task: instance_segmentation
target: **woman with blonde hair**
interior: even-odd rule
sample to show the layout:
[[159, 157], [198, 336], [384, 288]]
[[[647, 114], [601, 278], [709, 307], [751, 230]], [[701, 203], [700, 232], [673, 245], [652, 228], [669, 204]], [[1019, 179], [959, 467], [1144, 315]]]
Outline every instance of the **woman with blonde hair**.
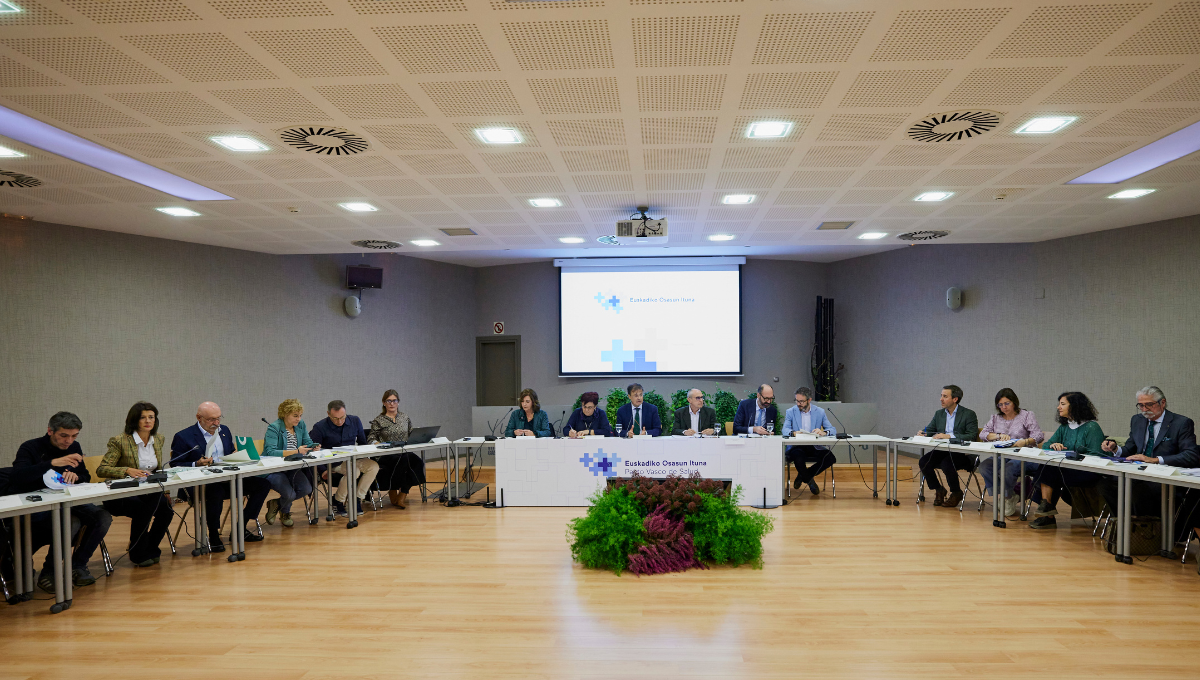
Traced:
[[[402, 452], [398, 454], [383, 456], [378, 459], [380, 469], [375, 479], [380, 489], [388, 491], [389, 499], [393, 505], [402, 509], [406, 508], [406, 502], [411, 486], [425, 484], [425, 472], [424, 463], [418, 455], [410, 452]], [[375, 444], [387, 442], [406, 442], [411, 432], [411, 419], [398, 409], [399, 400], [398, 391], [389, 388], [383, 395], [381, 413], [370, 422], [370, 430], [368, 434], [368, 443]]]
[[[263, 456], [285, 456], [298, 453], [302, 454], [321, 449], [312, 440], [302, 419], [304, 408], [297, 399], [287, 399], [280, 404], [277, 411], [278, 420], [268, 425], [264, 439]], [[296, 498], [310, 495], [313, 489], [308, 470], [303, 468], [267, 475], [266, 480], [279, 495], [278, 499], [268, 501], [266, 519], [268, 524], [273, 524], [278, 514], [284, 527], [290, 527], [294, 525], [291, 515], [292, 504]]]

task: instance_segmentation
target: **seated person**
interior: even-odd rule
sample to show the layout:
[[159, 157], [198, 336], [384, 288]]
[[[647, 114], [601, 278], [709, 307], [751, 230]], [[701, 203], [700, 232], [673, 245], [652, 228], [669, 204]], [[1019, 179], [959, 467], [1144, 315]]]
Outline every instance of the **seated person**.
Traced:
[[[920, 457], [919, 466], [925, 482], [935, 493], [934, 506], [957, 507], [964, 499], [957, 470], [970, 470], [974, 464], [974, 458], [964, 453], [935, 449]], [[927, 426], [917, 435], [931, 437], [935, 439], [961, 439], [975, 442], [978, 432], [977, 416], [975, 412], [960, 405], [964, 392], [959, 386], [951, 384], [942, 388], [940, 398], [941, 409], [937, 411]], [[937, 468], [943, 471], [950, 489], [950, 496], [947, 495], [936, 475]]]
[[[297, 399], [288, 399], [280, 403], [277, 409], [278, 419], [267, 427], [264, 439], [264, 456], [286, 456], [298, 453], [302, 454], [321, 449], [312, 440], [302, 419], [304, 408]], [[284, 527], [294, 526], [291, 516], [292, 504], [296, 498], [311, 495], [314, 489], [307, 470], [302, 468], [268, 474], [265, 479], [279, 495], [279, 499], [271, 499], [267, 505], [266, 522], [271, 525], [278, 515]]]
[[[796, 389], [794, 397], [795, 405], [786, 410], [784, 423], [781, 433], [784, 437], [797, 433], [815, 434], [819, 436], [836, 436], [836, 430], [821, 407], [812, 404], [812, 391], [806, 387]], [[798, 489], [802, 483], [807, 483], [813, 495], [819, 495], [820, 489], [815, 477], [834, 464], [835, 456], [827, 446], [798, 445], [787, 447], [784, 458], [795, 466], [798, 475], [792, 485]], [[805, 467], [805, 462], [814, 463], [811, 467]]]
[[[1155, 386], [1147, 386], [1137, 391], [1135, 396], [1138, 415], [1132, 416], [1129, 437], [1121, 447], [1109, 438], [1100, 445], [1105, 453], [1137, 462], [1191, 468], [1200, 467], [1200, 460], [1193, 420], [1167, 410], [1167, 400], [1161, 389]], [[1161, 484], [1134, 479], [1132, 485], [1131, 511], [1134, 516], [1158, 516], [1161, 510]], [[1105, 476], [1101, 482], [1101, 492], [1110, 508], [1117, 508], [1117, 477]], [[1193, 525], [1181, 523], [1185, 534]], [[1192, 513], [1180, 515], [1185, 518]]]
[[[84, 462], [81, 448], [77, 438], [82, 426], [81, 420], [73, 413], [63, 411], [55, 414], [50, 418], [45, 435], [25, 442], [19, 447], [13, 463], [13, 468], [33, 468], [41, 480], [50, 469], [60, 473], [66, 483], [88, 483], [92, 481]], [[92, 585], [95, 581], [88, 568], [89, 561], [102, 542], [111, 524], [111, 515], [99, 505], [88, 503], [71, 506], [72, 522], [72, 538], [76, 537], [79, 530], [84, 532], [72, 555], [72, 579], [76, 587]], [[31, 529], [36, 537], [33, 547], [34, 551], [49, 543], [51, 533], [50, 512], [35, 513], [31, 518]], [[48, 592], [54, 592], [52, 551], [48, 551], [37, 585]]]
[[605, 411], [597, 408], [599, 397], [597, 392], [586, 392], [581, 395], [581, 407], [574, 410], [567, 423], [566, 427], [570, 438], [575, 438], [592, 435], [613, 436]]
[[[97, 469], [97, 476], [108, 479], [145, 478], [152, 472], [161, 470], [167, 465], [162, 453], [166, 438], [156, 433], [159, 425], [158, 409], [149, 402], [142, 401], [134, 404], [127, 415], [124, 432], [121, 436], [110, 438], [104, 457]], [[171, 497], [151, 484], [149, 493], [104, 501], [104, 508], [111, 514], [131, 518], [129, 557], [136, 567], [149, 567], [159, 563], [161, 555], [159, 546], [174, 516]]]
[[[406, 509], [407, 496], [412, 486], [419, 486], [426, 483], [424, 462], [416, 452], [402, 451], [398, 453], [380, 456], [378, 460], [380, 467], [376, 480], [378, 489], [387, 491], [392, 505], [401, 509]], [[396, 390], [388, 388], [383, 395], [381, 413], [371, 421], [367, 437], [370, 444], [407, 442], [412, 430], [411, 419], [399, 409], [399, 396]]]
[[[1104, 435], [1097, 421], [1098, 415], [1093, 403], [1082, 392], [1065, 392], [1059, 396], [1057, 409], [1059, 426], [1053, 435], [1042, 444], [1043, 449], [1055, 451], [1071, 451], [1086, 455], [1105, 456], [1102, 447]], [[1048, 529], [1056, 527], [1057, 502], [1060, 497], [1070, 503], [1070, 488], [1095, 488], [1102, 479], [1102, 474], [1047, 463], [1040, 467], [1040, 501], [1034, 513], [1036, 518], [1028, 523], [1031, 529]]]
[[694, 436], [698, 435], [711, 436], [717, 433], [716, 413], [714, 409], [705, 405], [703, 391], [693, 387], [687, 394], [688, 405], [676, 410], [673, 415], [673, 421], [672, 434], [676, 436]]
[[[171, 446], [171, 459], [173, 467], [202, 467], [221, 464], [222, 458], [236, 451], [231, 429], [222, 424], [222, 411], [215, 402], [202, 402], [196, 409], [196, 423], [174, 434]], [[229, 484], [213, 483], [205, 487], [205, 515], [210, 549], [217, 554], [225, 550], [220, 531], [224, 501], [230, 498]], [[242, 480], [247, 499], [244, 508], [246, 522], [257, 519], [271, 489], [269, 482], [261, 476], [246, 476]], [[253, 542], [264, 540], [259, 534], [243, 527], [244, 541]], [[195, 487], [182, 490], [181, 497], [190, 500]], [[231, 543], [233, 534], [231, 526]]]
[[[343, 400], [332, 400], [327, 406], [327, 417], [317, 422], [310, 432], [311, 439], [322, 448], [329, 449], [344, 446], [364, 445], [368, 443], [367, 436], [360, 419], [356, 416], [347, 414]], [[377, 462], [367, 457], [360, 457], [355, 460], [355, 467], [358, 477], [355, 491], [358, 513], [362, 513], [362, 501], [370, 490], [378, 474], [380, 467]], [[343, 475], [334, 494], [334, 506], [337, 514], [344, 516], [348, 515], [345, 505], [352, 482], [345, 477], [346, 464], [342, 463], [335, 470], [335, 474]]]
[[644, 391], [641, 385], [637, 383], [631, 383], [627, 388], [629, 403], [622, 405], [617, 411], [616, 418], [622, 437], [631, 437], [636, 435], [647, 434], [654, 437], [660, 436], [662, 429], [659, 411], [655, 405], [644, 402]]
[[750, 434], [767, 435], [773, 430], [777, 415], [777, 409], [774, 403], [773, 388], [765, 383], [758, 387], [756, 397], [744, 400], [740, 402], [735, 415], [732, 428], [734, 434]]
[[540, 409], [540, 404], [536, 392], [528, 387], [520, 392], [518, 399], [519, 408], [515, 409], [511, 414], [505, 432], [506, 437], [526, 436], [533, 437], [549, 437], [553, 436], [546, 412]]
[[[995, 396], [995, 406], [997, 411], [984, 426], [978, 438], [986, 442], [1013, 442], [1013, 447], [1037, 447], [1046, 438], [1032, 411], [1021, 409], [1018, 397], [1011, 388], [1003, 388]], [[1005, 517], [1017, 516], [1020, 512], [1018, 483], [1021, 472], [1021, 461], [1009, 459], [1004, 469], [1005, 491], [1003, 510]], [[987, 492], [993, 492], [993, 467], [986, 459], [979, 469]], [[1025, 468], [1026, 475], [1035, 474], [1040, 465], [1027, 462]]]

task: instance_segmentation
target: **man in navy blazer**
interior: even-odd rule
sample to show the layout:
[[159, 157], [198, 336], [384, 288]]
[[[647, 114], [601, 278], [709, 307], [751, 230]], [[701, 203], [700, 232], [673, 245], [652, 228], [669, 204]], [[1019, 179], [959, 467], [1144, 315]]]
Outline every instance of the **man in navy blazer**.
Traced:
[[[1124, 446], [1119, 446], [1110, 438], [1101, 443], [1104, 452], [1139, 462], [1189, 468], [1200, 467], [1200, 458], [1193, 420], [1167, 410], [1167, 401], [1161, 389], [1155, 386], [1148, 386], [1138, 390], [1135, 396], [1139, 414], [1132, 416], [1129, 436]], [[1133, 484], [1132, 510], [1134, 515], [1158, 515], [1161, 507], [1160, 484], [1136, 480]], [[1117, 500], [1116, 477], [1105, 476], [1101, 492], [1109, 506], [1116, 508]], [[1189, 529], [1194, 525], [1182, 521], [1181, 526]]]
[[734, 435], [752, 433], [762, 435], [769, 434], [765, 426], [769, 423], [774, 425], [777, 415], [777, 408], [774, 404], [773, 388], [765, 383], [758, 387], [756, 398], [747, 399], [740, 402], [733, 421], [733, 431]]
[[636, 434], [648, 434], [654, 437], [660, 436], [662, 428], [660, 417], [656, 406], [644, 402], [644, 391], [642, 386], [636, 382], [627, 386], [627, 394], [630, 401], [619, 408], [616, 415], [617, 423], [621, 428], [621, 434], [625, 437], [630, 437]]
[[[220, 464], [222, 458], [237, 451], [230, 428], [221, 424], [222, 414], [220, 407], [214, 402], [204, 402], [198, 406], [195, 424], [176, 433], [171, 444], [171, 465], [177, 467], [185, 466], [198, 467]], [[220, 526], [224, 501], [230, 497], [228, 484], [209, 484], [205, 491], [205, 508], [210, 546], [214, 552], [224, 552], [224, 547], [220, 535]], [[246, 491], [245, 520], [257, 519], [271, 487], [263, 477], [253, 476], [244, 478], [243, 487]], [[243, 527], [246, 542], [256, 542], [264, 539], [259, 534], [248, 531]], [[190, 489], [185, 489], [184, 498], [190, 498]]]

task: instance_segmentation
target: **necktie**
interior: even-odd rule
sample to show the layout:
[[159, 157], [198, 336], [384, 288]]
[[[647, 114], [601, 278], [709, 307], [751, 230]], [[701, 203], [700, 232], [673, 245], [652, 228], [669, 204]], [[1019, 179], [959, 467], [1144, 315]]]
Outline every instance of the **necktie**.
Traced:
[[763, 424], [764, 410], [760, 408], [756, 412], [756, 426], [761, 427]]
[[633, 425], [633, 431], [635, 435], [641, 435], [640, 414], [640, 407], [635, 410], [635, 415]]
[[1154, 446], [1154, 428], [1156, 424], [1154, 421], [1150, 421], [1149, 425], [1144, 454], [1142, 455], [1150, 456]]

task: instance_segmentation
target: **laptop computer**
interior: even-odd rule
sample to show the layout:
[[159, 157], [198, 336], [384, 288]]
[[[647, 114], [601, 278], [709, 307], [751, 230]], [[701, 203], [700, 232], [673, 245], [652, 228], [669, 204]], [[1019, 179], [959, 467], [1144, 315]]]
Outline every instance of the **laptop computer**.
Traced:
[[429, 427], [423, 427], [415, 428], [410, 431], [409, 437], [404, 445], [414, 445], [428, 443], [435, 437], [440, 429], [440, 426], [431, 426]]

